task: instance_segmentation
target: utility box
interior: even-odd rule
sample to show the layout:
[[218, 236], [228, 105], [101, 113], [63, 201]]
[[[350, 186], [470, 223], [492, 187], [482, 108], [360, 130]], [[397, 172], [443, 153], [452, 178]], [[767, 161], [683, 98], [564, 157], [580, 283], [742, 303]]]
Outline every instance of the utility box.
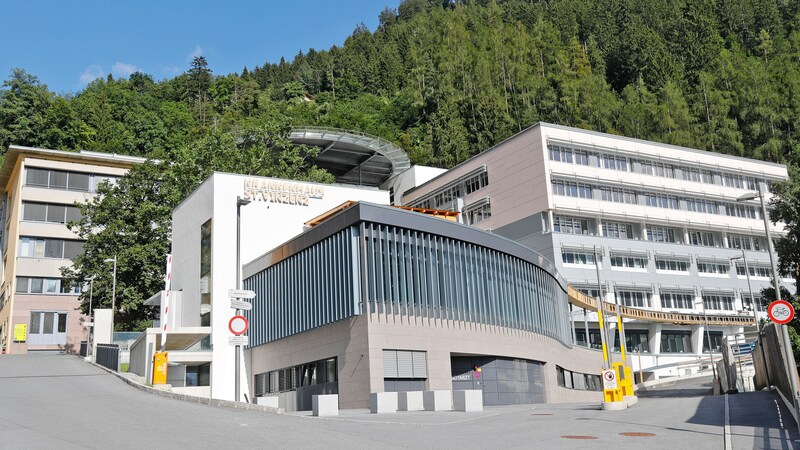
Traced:
[[154, 385], [167, 383], [168, 365], [168, 352], [157, 352], [154, 354], [153, 367], [153, 375], [152, 384]]

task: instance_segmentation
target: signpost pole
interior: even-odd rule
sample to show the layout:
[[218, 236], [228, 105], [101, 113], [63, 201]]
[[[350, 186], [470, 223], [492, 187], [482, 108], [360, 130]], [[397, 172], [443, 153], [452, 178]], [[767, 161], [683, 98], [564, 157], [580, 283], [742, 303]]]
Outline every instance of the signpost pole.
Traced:
[[[236, 231], [236, 289], [242, 289], [241, 270], [241, 207], [250, 203], [251, 201], [237, 196], [236, 211], [237, 228]], [[235, 349], [235, 401], [240, 402], [241, 386], [240, 374], [241, 354], [241, 346], [236, 344]], [[240, 315], [240, 310], [236, 308], [235, 315]]]

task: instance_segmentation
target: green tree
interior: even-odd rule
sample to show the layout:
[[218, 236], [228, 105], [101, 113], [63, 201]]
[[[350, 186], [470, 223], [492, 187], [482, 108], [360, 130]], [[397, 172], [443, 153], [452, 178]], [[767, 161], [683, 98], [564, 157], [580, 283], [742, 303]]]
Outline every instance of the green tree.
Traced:
[[13, 70], [10, 78], [4, 82], [0, 91], [0, 151], [4, 155], [9, 145], [13, 144], [31, 146], [45, 146], [45, 135], [50, 126], [48, 122], [48, 115], [54, 96], [47, 87], [39, 82], [38, 78], [18, 68]]

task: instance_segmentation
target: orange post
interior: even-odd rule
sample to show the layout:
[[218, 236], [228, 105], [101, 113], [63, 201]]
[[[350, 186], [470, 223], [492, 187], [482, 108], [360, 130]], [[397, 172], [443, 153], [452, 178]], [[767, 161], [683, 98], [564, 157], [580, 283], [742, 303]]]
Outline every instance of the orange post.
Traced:
[[154, 356], [153, 365], [152, 385], [161, 384], [167, 384], [168, 360], [168, 352], [156, 352]]

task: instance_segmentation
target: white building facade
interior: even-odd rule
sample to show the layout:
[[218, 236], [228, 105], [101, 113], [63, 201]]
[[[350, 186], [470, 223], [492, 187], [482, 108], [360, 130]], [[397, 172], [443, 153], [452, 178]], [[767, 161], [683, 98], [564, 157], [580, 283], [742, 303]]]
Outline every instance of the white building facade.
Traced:
[[[659, 311], [741, 315], [753, 314], [743, 258], [747, 260], [756, 305], [761, 305], [760, 290], [770, 285], [770, 265], [759, 201], [737, 202], [738, 197], [755, 191], [761, 182], [768, 200], [771, 183], [787, 179], [787, 168], [782, 165], [554, 125], [540, 123], [516, 135], [405, 194], [403, 202], [407, 206], [459, 210], [465, 223], [514, 239], [551, 259], [569, 284], [593, 296], [598, 296], [598, 277], [607, 301], [627, 306]], [[712, 351], [718, 349], [724, 335], [741, 332], [741, 327], [722, 327], [684, 326], [626, 321], [627, 350], [642, 352], [644, 370], [650, 369], [658, 376], [679, 373], [681, 363], [708, 357], [710, 337]], [[573, 311], [576, 344], [598, 347], [600, 342], [596, 313], [585, 314]], [[595, 264], [596, 247], [600, 266], [599, 278]], [[775, 236], [782, 231], [780, 226], [770, 228]]]
[[[236, 289], [237, 199], [251, 200], [249, 204], [241, 206], [241, 262], [245, 264], [305, 230], [305, 222], [348, 201], [360, 200], [381, 204], [389, 204], [389, 192], [372, 187], [333, 185], [219, 173], [214, 173], [173, 211], [171, 288], [167, 324], [166, 348], [169, 352], [170, 370], [169, 382], [173, 385], [173, 391], [203, 397], [234, 401], [235, 385], [234, 379], [235, 347], [229, 344], [229, 321], [236, 314], [230, 303], [229, 290]], [[152, 375], [152, 354], [161, 348], [160, 328], [148, 329], [131, 351], [131, 371], [149, 379]], [[240, 392], [248, 393], [249, 359], [243, 355], [241, 362]], [[151, 304], [160, 303], [164, 297], [163, 293], [152, 298]]]

